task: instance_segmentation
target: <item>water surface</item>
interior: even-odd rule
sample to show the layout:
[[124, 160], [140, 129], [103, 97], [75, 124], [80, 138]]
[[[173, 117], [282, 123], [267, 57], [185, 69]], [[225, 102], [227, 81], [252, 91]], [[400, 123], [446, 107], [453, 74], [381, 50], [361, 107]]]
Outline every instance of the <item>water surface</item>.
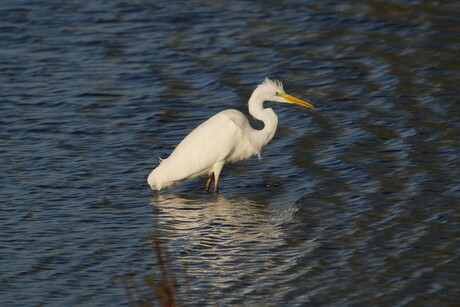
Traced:
[[[49, 2], [20, 0], [3, 3], [0, 9], [0, 141], [0, 222], [0, 301], [3, 306], [56, 305], [127, 306], [124, 282], [127, 278], [142, 286], [145, 276], [158, 274], [158, 260], [152, 247], [159, 234], [172, 259], [173, 270], [178, 274], [177, 300], [185, 305], [353, 306], [358, 305], [458, 305], [460, 188], [459, 157], [460, 5], [455, 1], [380, 1], [354, 2], [278, 1], [224, 3], [208, 1], [79, 1]], [[263, 160], [255, 158], [224, 168], [218, 195], [203, 192], [204, 179], [189, 181], [153, 196], [145, 180], [148, 173], [192, 128], [222, 109], [233, 108], [246, 112], [248, 95], [265, 76], [283, 80], [287, 92], [313, 103], [316, 110], [266, 104], [276, 110], [280, 121], [276, 136], [263, 152]]]

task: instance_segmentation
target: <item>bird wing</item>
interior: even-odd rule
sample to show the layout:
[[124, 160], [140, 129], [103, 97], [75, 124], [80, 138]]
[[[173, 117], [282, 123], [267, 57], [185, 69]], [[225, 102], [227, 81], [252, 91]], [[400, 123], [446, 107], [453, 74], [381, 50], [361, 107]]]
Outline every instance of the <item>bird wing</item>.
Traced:
[[183, 139], [169, 157], [162, 162], [153, 172], [159, 185], [163, 182], [165, 186], [175, 181], [212, 172], [212, 167], [216, 162], [225, 161], [232, 152], [237, 144], [244, 136], [243, 129], [245, 117], [241, 112], [234, 110], [227, 110], [219, 113], [210, 118], [195, 129]]

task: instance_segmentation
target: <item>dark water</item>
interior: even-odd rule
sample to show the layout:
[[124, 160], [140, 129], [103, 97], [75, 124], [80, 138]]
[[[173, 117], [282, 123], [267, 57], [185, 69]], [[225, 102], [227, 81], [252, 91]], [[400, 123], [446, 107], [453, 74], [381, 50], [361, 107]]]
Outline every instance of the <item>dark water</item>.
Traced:
[[[337, 305], [438, 306], [459, 304], [460, 200], [459, 160], [460, 110], [460, 5], [458, 1], [296, 1], [232, 2], [200, 1], [17, 1], [2, 1], [0, 8], [0, 175], [0, 302], [2, 306], [69, 305], [114, 306], [128, 304], [123, 281], [128, 276], [142, 286], [144, 276], [157, 273], [158, 263], [151, 245], [158, 228], [169, 250], [179, 281], [177, 297], [185, 305], [271, 305]], [[222, 109], [235, 108], [245, 111], [250, 91], [267, 76], [283, 80], [287, 92], [313, 103], [317, 108], [313, 111], [293, 106], [275, 106], [280, 122], [276, 136], [267, 147], [261, 161], [256, 158], [223, 169], [220, 195], [203, 193], [204, 180], [187, 181], [154, 197], [144, 179], [160, 157], [165, 157], [191, 128]]]

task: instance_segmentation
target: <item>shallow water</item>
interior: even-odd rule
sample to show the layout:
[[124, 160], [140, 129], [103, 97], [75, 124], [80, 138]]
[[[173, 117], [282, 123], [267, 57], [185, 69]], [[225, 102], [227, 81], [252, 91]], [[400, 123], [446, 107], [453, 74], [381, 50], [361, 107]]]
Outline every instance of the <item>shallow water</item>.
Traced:
[[[156, 274], [159, 265], [151, 245], [159, 229], [179, 278], [177, 299], [185, 305], [397, 305], [458, 305], [460, 180], [459, 157], [460, 5], [455, 1], [369, 1], [365, 3], [285, 1], [215, 3], [211, 1], [72, 1], [61, 2], [9, 1], [0, 7], [0, 141], [0, 199], [0, 302], [2, 306], [51, 305], [125, 306], [128, 302], [123, 281], [128, 277], [141, 286], [145, 275]], [[269, 104], [277, 112], [280, 122], [276, 136], [264, 151], [262, 161], [255, 158], [224, 168], [218, 195], [203, 193], [204, 179], [188, 181], [153, 196], [144, 179], [160, 157], [166, 157], [191, 128], [222, 109], [235, 108], [245, 112], [250, 91], [266, 76], [282, 79], [287, 92], [313, 103], [315, 110]]]

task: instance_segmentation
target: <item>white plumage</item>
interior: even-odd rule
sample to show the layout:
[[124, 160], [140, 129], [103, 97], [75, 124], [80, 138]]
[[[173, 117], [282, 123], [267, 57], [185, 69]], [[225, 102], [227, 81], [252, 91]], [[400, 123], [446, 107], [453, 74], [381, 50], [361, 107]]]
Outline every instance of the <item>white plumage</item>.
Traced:
[[149, 175], [147, 180], [152, 190], [158, 190], [170, 186], [178, 181], [202, 175], [209, 175], [205, 189], [208, 191], [214, 175], [214, 192], [218, 191], [219, 176], [224, 165], [249, 158], [254, 155], [260, 155], [261, 150], [273, 137], [276, 131], [278, 119], [274, 111], [269, 108], [264, 109], [262, 104], [266, 101], [293, 103], [312, 108], [311, 104], [289, 95], [285, 93], [281, 82], [266, 78], [254, 91], [249, 100], [249, 113], [255, 118], [264, 122], [264, 128], [260, 130], [253, 129], [245, 115], [239, 111], [232, 109], [222, 111], [213, 116], [196, 128], [182, 140], [169, 157], [161, 161], [159, 165]]

